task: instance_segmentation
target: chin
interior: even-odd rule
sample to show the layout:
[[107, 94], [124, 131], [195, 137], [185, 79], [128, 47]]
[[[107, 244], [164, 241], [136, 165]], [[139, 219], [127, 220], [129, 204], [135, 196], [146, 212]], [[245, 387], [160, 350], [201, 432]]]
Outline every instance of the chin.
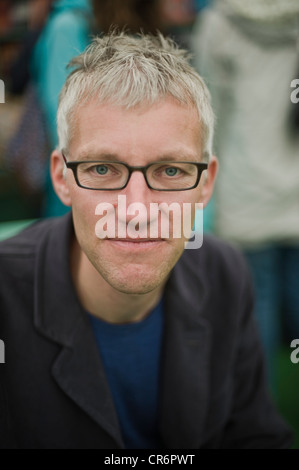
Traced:
[[162, 286], [166, 279], [168, 274], [168, 269], [166, 273], [161, 272], [159, 268], [153, 268], [145, 265], [127, 265], [121, 269], [113, 270], [109, 270], [109, 272], [100, 272], [108, 284], [116, 290], [122, 293], [133, 295], [143, 295], [149, 293]]
[[134, 285], [124, 284], [120, 282], [121, 283], [111, 284], [111, 285], [114, 289], [121, 293], [129, 295], [136, 295], [136, 296], [149, 294], [150, 293], [154, 291], [160, 285], [156, 286], [156, 285], [152, 286], [148, 285], [149, 286], [138, 286]]

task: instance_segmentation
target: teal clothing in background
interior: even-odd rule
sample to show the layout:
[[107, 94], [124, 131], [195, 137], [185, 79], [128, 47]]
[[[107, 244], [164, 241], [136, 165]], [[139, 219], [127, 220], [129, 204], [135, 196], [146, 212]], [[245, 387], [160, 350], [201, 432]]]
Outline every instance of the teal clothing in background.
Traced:
[[204, 208], [203, 215], [203, 229], [205, 233], [214, 233], [214, 229], [215, 211], [215, 200], [213, 196], [210, 201], [206, 207]]
[[[69, 73], [66, 67], [70, 60], [75, 56], [82, 53], [91, 40], [92, 32], [92, 9], [89, 0], [59, 0], [54, 3], [47, 23], [34, 49], [31, 66], [32, 78], [37, 90], [38, 96], [46, 118], [50, 143], [53, 149], [57, 146], [58, 140], [56, 126], [56, 118], [58, 103], [58, 98], [62, 87]], [[49, 174], [48, 174], [45, 205], [44, 212], [44, 216], [55, 216], [63, 214], [70, 209], [62, 204], [54, 192]]]
[[198, 12], [209, 6], [211, 4], [213, 0], [193, 0], [195, 9]]

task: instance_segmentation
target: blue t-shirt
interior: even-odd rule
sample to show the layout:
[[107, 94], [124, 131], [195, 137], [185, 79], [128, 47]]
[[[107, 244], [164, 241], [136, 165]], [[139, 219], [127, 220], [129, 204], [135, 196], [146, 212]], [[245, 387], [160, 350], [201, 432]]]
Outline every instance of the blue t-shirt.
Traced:
[[153, 449], [161, 447], [159, 436], [159, 405], [160, 371], [163, 330], [163, 303], [162, 302], [141, 322], [130, 324], [110, 324], [90, 315], [89, 316], [103, 363], [118, 417], [124, 442], [126, 448], [135, 449]]

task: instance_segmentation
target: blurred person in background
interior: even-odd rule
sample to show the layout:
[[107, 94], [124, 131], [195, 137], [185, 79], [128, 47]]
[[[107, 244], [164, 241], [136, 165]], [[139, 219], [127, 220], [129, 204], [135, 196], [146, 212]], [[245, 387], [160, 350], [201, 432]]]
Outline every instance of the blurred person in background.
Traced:
[[[45, 22], [50, 8], [51, 0], [20, 0], [12, 2], [0, 0], [0, 78], [5, 81], [6, 101], [0, 110], [0, 213], [0, 221], [8, 221], [12, 220], [38, 217], [40, 210], [39, 198], [37, 197], [36, 188], [33, 183], [34, 191], [32, 193], [32, 175], [39, 174], [40, 162], [43, 156], [39, 146], [35, 145], [37, 136], [35, 123], [38, 123], [38, 130], [41, 126], [39, 117], [34, 108], [30, 104], [31, 114], [26, 109], [33, 96], [28, 86], [30, 80], [29, 67], [29, 60], [34, 46]], [[25, 120], [30, 123], [30, 133], [26, 132]], [[38, 131], [38, 141], [41, 135]]]
[[11, 9], [11, 5], [9, 0], [0, 0], [0, 35], [6, 33], [9, 29], [11, 25], [11, 17], [10, 13]]
[[213, 228], [218, 235], [236, 244], [243, 249], [252, 272], [256, 290], [256, 313], [268, 362], [270, 384], [275, 391], [275, 355], [282, 338], [280, 313], [282, 313], [289, 338], [299, 338], [299, 160], [298, 155], [299, 143], [298, 134], [291, 133], [289, 126], [291, 82], [296, 76], [299, 55], [295, 45], [298, 40], [299, 0], [251, 0], [222, 0], [214, 2], [214, 7], [205, 11], [199, 19], [194, 29], [193, 46], [198, 71], [207, 79], [211, 92], [217, 120], [215, 150], [219, 156], [221, 169], [216, 187], [215, 211]]
[[168, 25], [173, 27], [176, 26], [181, 27], [185, 25], [189, 25], [194, 22], [195, 16], [195, 5], [193, 0], [163, 0], [162, 3], [164, 19], [168, 24]]
[[202, 11], [205, 8], [211, 4], [212, 0], [193, 0], [195, 8], [195, 11], [198, 12]]
[[[186, 49], [190, 50], [191, 46], [191, 41], [194, 23], [204, 9], [209, 6], [212, 0], [161, 0], [163, 18], [168, 34], [175, 39], [176, 42]], [[203, 212], [203, 220], [205, 232], [212, 232], [211, 223], [213, 212], [213, 197]]]
[[31, 82], [30, 71], [30, 61], [32, 53], [44, 26], [51, 8], [52, 0], [31, 0], [27, 2], [18, 3], [13, 12], [12, 16], [17, 17], [24, 22], [21, 33], [16, 23], [11, 30], [11, 35], [17, 34], [19, 46], [16, 54], [14, 54], [7, 73], [7, 88], [10, 94], [9, 104], [17, 97], [20, 97], [21, 103], [19, 118], [15, 124], [13, 131], [4, 146], [3, 157], [5, 168], [8, 174], [12, 178], [17, 189], [30, 209], [29, 213], [35, 218], [40, 216], [42, 193], [43, 195], [45, 168], [50, 149], [44, 115], [41, 109], [35, 88]]
[[[35, 48], [32, 59], [32, 76], [46, 120], [49, 138], [52, 147], [57, 145], [56, 120], [59, 93], [68, 74], [67, 65], [72, 57], [83, 51], [89, 43], [93, 34], [101, 32], [106, 32], [113, 26], [121, 29], [125, 27], [132, 33], [140, 32], [140, 28], [145, 32], [154, 32], [158, 29], [162, 29], [160, 10], [160, 0], [57, 0], [53, 5], [49, 19]], [[63, 215], [67, 209], [61, 203], [54, 192], [48, 175], [46, 198], [43, 215], [48, 216]]]
[[199, 6], [195, 4], [195, 0], [161, 0], [162, 12], [164, 22], [168, 32], [176, 41], [178, 43], [185, 48], [190, 49], [190, 41], [192, 29], [196, 16], [196, 8]]
[[30, 79], [30, 59], [34, 46], [38, 39], [47, 20], [53, 0], [30, 0], [28, 3], [28, 17], [27, 32], [22, 41], [22, 46], [16, 59], [10, 68], [9, 84], [10, 90], [14, 94], [22, 94], [24, 91]]

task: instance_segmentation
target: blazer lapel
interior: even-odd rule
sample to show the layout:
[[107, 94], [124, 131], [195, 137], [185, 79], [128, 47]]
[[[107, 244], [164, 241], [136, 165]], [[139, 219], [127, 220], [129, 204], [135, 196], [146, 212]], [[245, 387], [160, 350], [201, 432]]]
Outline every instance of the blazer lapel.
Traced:
[[119, 447], [124, 447], [117, 416], [109, 388], [107, 383], [103, 366], [89, 324], [82, 320], [74, 334], [72, 346], [63, 348], [52, 368], [52, 375], [61, 389], [97, 423], [109, 434], [113, 437]]
[[202, 436], [208, 406], [211, 338], [209, 322], [201, 316], [201, 312], [204, 308], [207, 290], [203, 282], [199, 282], [199, 274], [190, 272], [190, 277], [186, 276], [186, 272], [181, 269], [181, 265], [176, 265], [166, 290], [165, 309], [165, 330], [164, 353], [162, 371], [162, 393], [161, 412], [162, 416], [161, 431], [165, 447], [170, 448], [199, 448]]
[[52, 375], [63, 392], [91, 417], [97, 424], [113, 437], [119, 447], [123, 447], [123, 443], [116, 413], [101, 360], [87, 315], [82, 309], [76, 295], [70, 275], [69, 264], [69, 249], [72, 232], [72, 225], [70, 216], [56, 221], [57, 227], [53, 227], [48, 235], [40, 242], [35, 273], [35, 309], [34, 316], [35, 326], [41, 334], [62, 346], [61, 351], [52, 367]]

